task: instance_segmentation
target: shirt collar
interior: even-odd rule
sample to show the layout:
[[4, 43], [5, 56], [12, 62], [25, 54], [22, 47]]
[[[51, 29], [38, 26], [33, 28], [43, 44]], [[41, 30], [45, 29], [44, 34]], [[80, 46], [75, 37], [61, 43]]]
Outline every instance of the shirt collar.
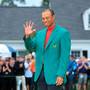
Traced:
[[48, 28], [47, 30], [51, 31], [54, 30], [55, 26], [55, 24], [49, 27]]

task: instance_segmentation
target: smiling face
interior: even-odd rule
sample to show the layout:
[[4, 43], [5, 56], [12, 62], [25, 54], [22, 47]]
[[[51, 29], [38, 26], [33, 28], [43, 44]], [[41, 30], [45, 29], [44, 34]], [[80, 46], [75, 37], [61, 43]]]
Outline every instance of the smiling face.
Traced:
[[42, 14], [42, 23], [47, 27], [49, 27], [53, 25], [54, 23], [55, 25], [55, 14], [54, 16], [48, 8], [47, 10], [43, 11]]

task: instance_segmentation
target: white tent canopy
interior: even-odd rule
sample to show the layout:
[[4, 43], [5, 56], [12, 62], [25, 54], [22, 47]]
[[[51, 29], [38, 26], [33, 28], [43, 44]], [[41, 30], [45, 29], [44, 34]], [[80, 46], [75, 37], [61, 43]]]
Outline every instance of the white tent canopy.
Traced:
[[14, 52], [16, 51], [11, 47], [5, 44], [0, 44], [0, 56], [3, 57], [11, 57], [13, 51]]

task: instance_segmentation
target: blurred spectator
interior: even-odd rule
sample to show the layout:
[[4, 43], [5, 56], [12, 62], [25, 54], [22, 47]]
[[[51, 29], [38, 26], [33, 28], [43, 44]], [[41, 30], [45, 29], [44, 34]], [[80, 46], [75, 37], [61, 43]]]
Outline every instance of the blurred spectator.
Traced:
[[87, 72], [88, 78], [88, 82], [87, 86], [88, 90], [90, 89], [90, 60], [89, 58], [87, 64], [88, 62], [88, 68]]
[[2, 70], [4, 62], [0, 56], [0, 76], [2, 76]]
[[75, 85], [76, 83], [76, 77], [77, 71], [76, 73], [77, 69], [77, 64], [75, 60], [75, 57], [72, 55], [71, 54], [69, 63], [68, 68], [66, 74], [67, 75], [67, 79], [66, 90], [72, 90], [77, 87]]
[[88, 60], [87, 64], [88, 62], [88, 68], [87, 72], [88, 76], [88, 79], [90, 79], [90, 60]]
[[3, 90], [10, 90], [11, 88], [11, 83], [10, 76], [12, 72], [12, 70], [9, 64], [10, 60], [11, 59], [7, 57], [4, 61], [3, 68]]
[[24, 64], [25, 68], [25, 72], [26, 84], [27, 90], [33, 90], [32, 84], [32, 80], [33, 72], [31, 70], [30, 64], [31, 65], [32, 54], [30, 54], [26, 56]]
[[[10, 78], [9, 76], [10, 80], [10, 84], [11, 90], [16, 90], [16, 84], [15, 71], [15, 59], [11, 57], [9, 58], [10, 60], [9, 65], [11, 69]], [[13, 83], [12, 84], [12, 82], [13, 82]]]
[[4, 62], [1, 56], [0, 59], [0, 90], [3, 90], [3, 80], [2, 75], [3, 77], [3, 72], [2, 69], [3, 71], [3, 66]]
[[[34, 55], [32, 54], [31, 64], [30, 67], [31, 67], [31, 70], [33, 74], [32, 82], [33, 82], [32, 84], [33, 84], [33, 88], [34, 88], [34, 90], [36, 90], [36, 88], [37, 86], [36, 86], [36, 83], [34, 82], [34, 74], [35, 74], [35, 54]], [[35, 86], [36, 86], [36, 87]]]
[[22, 86], [22, 90], [26, 90], [26, 85], [24, 73], [25, 68], [24, 67], [24, 59], [25, 61], [24, 57], [20, 57], [20, 56], [16, 58], [15, 68], [16, 72], [16, 82], [17, 88], [16, 86], [17, 90], [20, 90], [21, 84]]
[[32, 71], [34, 75], [35, 71], [35, 55], [34, 57], [32, 53], [31, 63], [30, 68], [31, 66], [31, 71]]
[[81, 56], [80, 61], [78, 65], [78, 75], [79, 73], [78, 78], [78, 90], [82, 90], [83, 87], [83, 90], [86, 90], [87, 82], [87, 74], [88, 66], [87, 59], [84, 57], [82, 57]]

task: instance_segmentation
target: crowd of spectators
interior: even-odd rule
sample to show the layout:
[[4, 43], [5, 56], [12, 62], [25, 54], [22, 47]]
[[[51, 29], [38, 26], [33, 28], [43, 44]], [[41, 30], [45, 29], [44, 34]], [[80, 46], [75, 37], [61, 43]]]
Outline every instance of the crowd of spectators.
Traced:
[[[34, 84], [35, 84], [34, 81], [33, 76], [34, 78], [35, 68], [35, 56], [30, 53], [31, 54], [26, 55], [25, 57], [19, 56], [15, 58], [11, 57], [4, 58], [0, 57], [0, 90], [37, 90], [34, 88], [36, 88]], [[66, 90], [90, 90], [88, 89], [90, 86], [89, 84], [90, 80], [90, 60], [88, 60], [88, 59], [84, 57], [80, 57], [77, 62], [76, 58], [72, 55], [70, 57], [69, 64], [67, 68], [66, 77], [67, 75], [67, 82], [63, 89]]]
[[89, 90], [90, 88], [89, 81], [90, 83], [90, 60], [83, 56], [83, 57], [78, 58], [78, 61], [72, 54], [70, 57], [70, 61], [68, 66], [66, 76], [67, 74], [67, 80], [66, 87], [65, 85], [66, 90]]
[[33, 90], [34, 87], [33, 82], [33, 77], [35, 70], [35, 59], [33, 55], [32, 54], [28, 54], [30, 55], [26, 55], [25, 57], [20, 56], [16, 57], [16, 59], [12, 57], [10, 57], [4, 58], [0, 57], [0, 90]]

